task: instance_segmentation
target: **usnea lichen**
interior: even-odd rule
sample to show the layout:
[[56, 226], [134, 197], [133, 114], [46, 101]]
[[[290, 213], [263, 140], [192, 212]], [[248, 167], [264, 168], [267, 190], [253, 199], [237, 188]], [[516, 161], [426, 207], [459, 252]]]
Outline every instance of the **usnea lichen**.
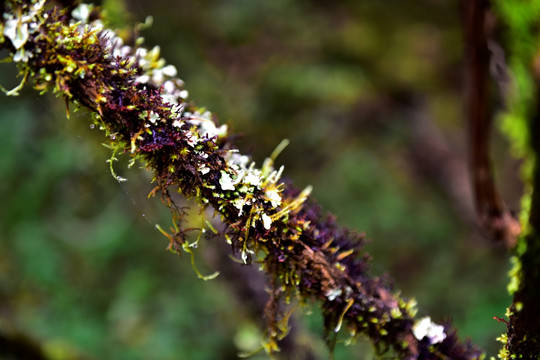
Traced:
[[174, 66], [165, 64], [158, 47], [149, 50], [143, 47], [141, 39], [128, 45], [113, 31], [104, 27], [98, 8], [83, 3], [70, 12], [56, 8], [46, 9], [44, 2], [13, 0], [5, 4], [0, 44], [10, 51], [12, 60], [18, 63], [20, 71], [34, 80], [34, 88], [42, 92], [51, 90], [72, 104], [90, 109], [94, 115], [93, 124], [104, 131], [114, 154], [126, 154], [145, 163], [153, 173], [156, 186], [151, 194], [159, 194], [173, 212], [173, 226], [170, 231], [161, 230], [170, 241], [169, 250], [191, 252], [182, 223], [182, 210], [176, 207], [170, 195], [173, 190], [194, 199], [204, 208], [212, 207], [226, 226], [222, 234], [245, 264], [256, 260], [268, 274], [271, 282], [271, 299], [265, 315], [268, 322], [268, 341], [265, 347], [269, 352], [277, 350], [277, 339], [286, 333], [288, 316], [279, 311], [278, 302], [299, 299], [304, 302], [316, 300], [321, 301], [328, 341], [331, 345], [338, 331], [346, 327], [350, 333], [368, 335], [379, 352], [391, 350], [402, 359], [479, 359], [482, 353], [470, 344], [461, 344], [450, 327], [431, 324], [429, 328], [415, 321], [416, 305], [414, 301], [402, 299], [386, 280], [368, 275], [368, 255], [362, 252], [363, 237], [338, 225], [333, 217], [324, 216], [319, 207], [309, 198], [311, 187], [300, 190], [281, 179], [283, 168], [274, 168], [275, 158], [287, 143], [283, 142], [259, 169], [247, 156], [240, 154], [230, 141], [226, 125], [219, 125], [211, 113], [187, 101], [188, 93]]

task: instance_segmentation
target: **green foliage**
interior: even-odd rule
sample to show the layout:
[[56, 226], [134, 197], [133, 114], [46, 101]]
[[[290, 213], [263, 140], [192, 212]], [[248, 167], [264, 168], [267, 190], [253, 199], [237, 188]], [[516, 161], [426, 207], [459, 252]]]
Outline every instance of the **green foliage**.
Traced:
[[[105, 170], [108, 151], [99, 145], [97, 138], [89, 137], [87, 128], [75, 124], [81, 117], [73, 115], [67, 126], [55, 99], [47, 98], [38, 101], [32, 97], [13, 102], [2, 99], [1, 111], [3, 122], [1, 149], [11, 156], [1, 158], [3, 179], [1, 187], [2, 201], [0, 232], [1, 283], [0, 292], [3, 309], [10, 309], [10, 315], [1, 317], [0, 331], [23, 330], [42, 342], [51, 359], [100, 358], [128, 359], [156, 357], [162, 359], [207, 359], [217, 353], [234, 354], [235, 350], [228, 334], [234, 333], [234, 318], [226, 310], [235, 305], [227, 291], [215, 283], [204, 286], [194, 278], [189, 263], [166, 255], [163, 251], [166, 244], [152, 226], [141, 217], [141, 212], [154, 212], [153, 221], [166, 221], [168, 214], [160, 214], [158, 204], [142, 204], [142, 208], [133, 207], [132, 200]], [[136, 175], [141, 171], [131, 170], [129, 188], [134, 192], [145, 192], [143, 172], [139, 182]]]

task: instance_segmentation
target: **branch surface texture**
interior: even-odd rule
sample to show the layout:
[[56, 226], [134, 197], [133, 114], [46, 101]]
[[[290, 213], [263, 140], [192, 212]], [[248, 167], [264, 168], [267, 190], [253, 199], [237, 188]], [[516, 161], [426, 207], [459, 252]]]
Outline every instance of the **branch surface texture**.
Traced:
[[[471, 344], [459, 342], [455, 331], [447, 325], [437, 325], [428, 318], [415, 320], [416, 308], [414, 300], [406, 300], [393, 290], [388, 281], [368, 274], [368, 255], [362, 251], [363, 237], [337, 225], [334, 218], [323, 215], [319, 207], [309, 198], [310, 188], [300, 190], [280, 179], [284, 168], [274, 169], [274, 160], [280, 151], [280, 147], [258, 168], [248, 156], [240, 154], [230, 141], [226, 125], [219, 126], [211, 113], [187, 101], [188, 93], [182, 81], [176, 78], [177, 69], [160, 58], [159, 48], [145, 49], [139, 39], [134, 45], [128, 45], [112, 30], [105, 28], [98, 8], [85, 4], [69, 9], [59, 9], [43, 1], [22, 1], [10, 0], [0, 6], [3, 16], [0, 25], [0, 48], [8, 49], [10, 59], [17, 63], [24, 80], [31, 78], [35, 89], [42, 92], [53, 91], [75, 106], [88, 108], [93, 114], [93, 124], [106, 133], [113, 154], [130, 154], [132, 161], [140, 160], [153, 172], [156, 187], [151, 194], [158, 194], [173, 211], [174, 226], [170, 231], [161, 230], [170, 240], [169, 250], [192, 252], [186, 231], [182, 226], [182, 210], [175, 206], [169, 193], [178, 192], [186, 197], [196, 199], [203, 209], [213, 209], [227, 227], [219, 235], [227, 240], [244, 263], [258, 262], [271, 279], [271, 299], [265, 315], [268, 325], [267, 352], [277, 351], [276, 340], [286, 334], [286, 316], [280, 305], [294, 299], [304, 302], [321, 301], [327, 340], [331, 345], [340, 329], [368, 336], [379, 353], [390, 352], [400, 359], [480, 359], [483, 353]], [[18, 87], [7, 93], [17, 95]]]

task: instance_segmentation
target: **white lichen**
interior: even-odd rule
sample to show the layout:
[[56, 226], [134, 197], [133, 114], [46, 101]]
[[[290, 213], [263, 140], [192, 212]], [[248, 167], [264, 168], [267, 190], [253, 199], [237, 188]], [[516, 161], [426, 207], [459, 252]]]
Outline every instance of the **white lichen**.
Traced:
[[274, 207], [280, 206], [282, 199], [278, 192], [276, 188], [271, 188], [265, 191], [265, 195], [267, 199], [272, 205]]
[[219, 180], [220, 185], [223, 191], [224, 190], [235, 190], [235, 185], [232, 178], [231, 177], [227, 172], [223, 171], [221, 171], [221, 176]]
[[159, 115], [152, 111], [151, 111], [149, 115], [149, 121], [153, 124], [155, 124], [158, 119], [159, 121]]
[[31, 6], [24, 5], [21, 13], [15, 14], [7, 12], [3, 14], [4, 20], [2, 34], [9, 39], [13, 46], [17, 50], [13, 57], [13, 61], [18, 62], [26, 62], [32, 57], [32, 53], [25, 51], [23, 47], [28, 42], [30, 35], [38, 30], [46, 17], [46, 14], [42, 14], [42, 9], [46, 0], [35, 1]]
[[202, 165], [198, 168], [198, 171], [203, 175], [208, 174], [206, 173], [210, 172], [210, 168], [204, 164]]
[[255, 169], [248, 169], [246, 172], [245, 176], [243, 176], [243, 183], [256, 187], [257, 187], [261, 184], [261, 180], [260, 171]]
[[28, 24], [26, 23], [21, 23], [21, 20], [13, 18], [6, 21], [4, 27], [3, 33], [5, 37], [9, 38], [12, 44], [16, 49], [20, 49], [27, 41], [29, 37]]
[[210, 139], [216, 137], [223, 137], [227, 135], [227, 125], [222, 125], [217, 127], [215, 122], [212, 119], [212, 114], [208, 111], [202, 112], [204, 113], [196, 112], [192, 114], [186, 112], [184, 115], [188, 118], [188, 123], [198, 128], [198, 133], [201, 138], [206, 138]]
[[196, 134], [188, 130], [183, 132], [186, 138], [186, 140], [189, 146], [194, 147], [196, 146], [198, 142], [198, 138]]
[[87, 23], [89, 19], [89, 15], [90, 15], [92, 9], [91, 5], [82, 3], [82, 4], [78, 5], [72, 12], [71, 14], [73, 18], [82, 22], [83, 23]]

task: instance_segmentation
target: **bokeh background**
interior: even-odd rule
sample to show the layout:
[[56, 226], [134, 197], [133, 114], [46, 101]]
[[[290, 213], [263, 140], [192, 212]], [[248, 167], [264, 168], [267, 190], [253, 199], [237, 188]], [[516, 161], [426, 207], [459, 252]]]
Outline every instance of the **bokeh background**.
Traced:
[[[506, 330], [493, 316], [503, 317], [510, 300], [506, 290], [508, 257], [480, 234], [474, 224], [468, 176], [463, 81], [463, 45], [458, 1], [344, 0], [337, 2], [313, 0], [126, 0], [101, 2], [114, 25], [126, 28], [152, 14], [154, 25], [142, 33], [148, 46], [160, 45], [163, 56], [178, 68], [193, 101], [208, 108], [238, 136], [237, 145], [260, 164], [285, 137], [292, 142], [277, 160], [285, 166], [285, 175], [299, 187], [314, 185], [313, 197], [343, 224], [368, 235], [373, 275], [389, 274], [404, 295], [418, 299], [421, 315], [430, 315], [436, 322], [451, 320], [462, 334], [494, 355], [498, 348], [495, 337]], [[187, 256], [179, 257], [164, 250], [168, 242], [155, 228], [155, 224], [168, 228], [171, 216], [158, 199], [147, 199], [151, 176], [142, 168], [127, 169], [126, 158], [115, 163], [115, 170], [130, 181], [120, 185], [111, 175], [106, 161], [111, 156], [98, 129], [91, 129], [87, 114], [79, 110], [66, 119], [65, 102], [53, 95], [40, 96], [28, 87], [19, 98], [0, 96], [0, 333], [40, 345], [50, 359], [237, 359], [237, 354], [258, 349], [263, 335], [256, 302], [239, 295], [243, 277], [222, 276], [207, 282], [198, 279]], [[329, 358], [322, 339], [321, 318], [316, 303], [298, 307], [292, 338], [298, 349], [294, 358]], [[519, 211], [519, 163], [510, 157], [506, 140], [494, 130], [492, 150], [499, 188], [511, 208]], [[216, 239], [202, 241], [196, 264], [205, 273], [241, 265], [216, 259]], [[335, 350], [335, 359], [374, 359], [370, 344], [361, 338], [348, 347], [344, 335]], [[0, 82], [6, 89], [18, 84], [14, 65], [0, 63]], [[264, 289], [264, 280], [257, 274], [255, 288]], [[252, 359], [267, 358], [264, 354], [255, 354]]]

